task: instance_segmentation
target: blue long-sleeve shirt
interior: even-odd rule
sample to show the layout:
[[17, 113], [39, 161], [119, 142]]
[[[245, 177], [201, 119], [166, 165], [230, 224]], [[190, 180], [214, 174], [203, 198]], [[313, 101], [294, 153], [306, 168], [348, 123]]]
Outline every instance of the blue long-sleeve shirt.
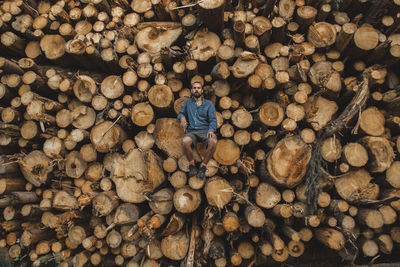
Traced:
[[203, 98], [202, 103], [198, 108], [196, 102], [193, 98], [188, 98], [185, 102], [177, 117], [179, 120], [184, 116], [188, 121], [188, 131], [202, 130], [206, 130], [208, 132], [215, 132], [217, 127], [217, 123], [216, 112], [214, 105], [211, 101]]

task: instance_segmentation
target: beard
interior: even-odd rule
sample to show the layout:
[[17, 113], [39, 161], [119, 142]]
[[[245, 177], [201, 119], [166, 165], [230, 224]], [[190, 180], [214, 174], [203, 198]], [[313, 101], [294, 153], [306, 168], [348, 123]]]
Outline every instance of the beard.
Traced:
[[197, 98], [201, 97], [201, 93], [197, 92], [193, 92], [195, 93], [192, 93], [192, 96], [196, 98]]

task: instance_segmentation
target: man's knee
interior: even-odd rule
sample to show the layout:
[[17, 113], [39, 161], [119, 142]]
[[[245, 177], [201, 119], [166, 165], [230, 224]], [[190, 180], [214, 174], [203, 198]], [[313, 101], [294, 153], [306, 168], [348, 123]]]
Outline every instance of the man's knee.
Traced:
[[212, 137], [208, 139], [208, 146], [211, 147], [215, 147], [217, 143], [217, 138], [215, 135], [213, 136]]
[[190, 137], [186, 136], [185, 136], [182, 141], [183, 145], [186, 146], [190, 146], [192, 143], [192, 139]]

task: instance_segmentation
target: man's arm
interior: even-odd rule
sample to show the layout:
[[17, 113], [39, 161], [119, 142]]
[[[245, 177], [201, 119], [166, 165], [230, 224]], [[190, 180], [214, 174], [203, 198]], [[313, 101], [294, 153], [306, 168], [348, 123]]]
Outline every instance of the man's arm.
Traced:
[[186, 131], [188, 124], [186, 118], [187, 113], [186, 108], [187, 104], [187, 100], [186, 100], [177, 117], [180, 122], [182, 128]]

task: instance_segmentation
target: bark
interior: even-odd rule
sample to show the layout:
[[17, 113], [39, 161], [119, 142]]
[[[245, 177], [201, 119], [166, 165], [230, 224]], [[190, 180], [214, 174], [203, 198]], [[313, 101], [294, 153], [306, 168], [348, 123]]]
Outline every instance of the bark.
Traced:
[[203, 22], [205, 25], [210, 31], [219, 32], [222, 30], [223, 26], [223, 15], [225, 2], [224, 0], [221, 0], [217, 1], [205, 1], [199, 4], [199, 12], [200, 18]]
[[0, 178], [0, 194], [7, 194], [11, 193], [15, 191], [21, 191], [25, 189], [26, 180], [25, 180], [21, 177], [10, 177], [4, 176]]

